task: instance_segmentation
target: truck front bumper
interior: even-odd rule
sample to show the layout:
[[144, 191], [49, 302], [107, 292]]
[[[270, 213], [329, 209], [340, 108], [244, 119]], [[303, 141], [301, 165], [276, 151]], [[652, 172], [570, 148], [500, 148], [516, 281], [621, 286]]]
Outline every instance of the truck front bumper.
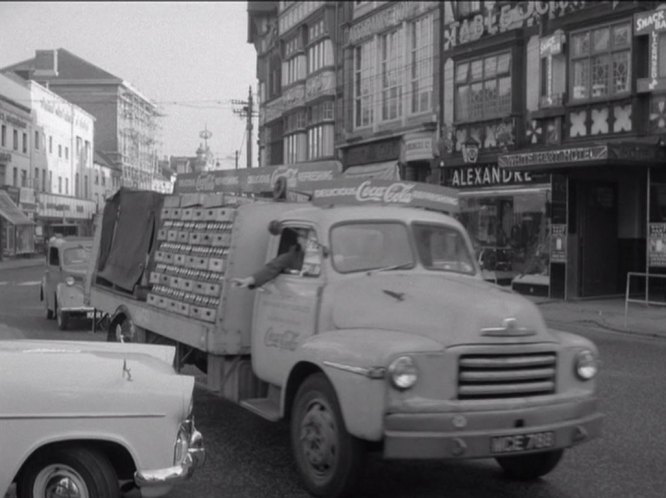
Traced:
[[176, 483], [190, 478], [194, 471], [198, 468], [202, 466], [205, 460], [205, 451], [202, 434], [197, 431], [192, 420], [187, 420], [180, 425], [187, 431], [187, 439], [188, 441], [187, 450], [180, 462], [176, 465], [165, 468], [149, 470], [137, 470], [134, 475], [134, 482], [142, 490], [142, 496], [156, 496], [168, 492], [168, 488]]
[[392, 413], [385, 416], [384, 445], [384, 458], [431, 459], [458, 458], [490, 458], [567, 448], [587, 441], [600, 435], [603, 415], [597, 411], [597, 398], [585, 399], [535, 407], [522, 407], [501, 410], [461, 411], [442, 413]]

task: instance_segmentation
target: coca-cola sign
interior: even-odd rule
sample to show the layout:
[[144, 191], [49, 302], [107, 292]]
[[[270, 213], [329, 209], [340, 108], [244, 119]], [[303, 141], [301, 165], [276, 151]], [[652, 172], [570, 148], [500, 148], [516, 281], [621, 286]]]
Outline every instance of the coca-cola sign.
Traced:
[[344, 179], [331, 182], [326, 186], [314, 190], [313, 203], [320, 206], [333, 205], [361, 205], [368, 204], [397, 205], [426, 208], [450, 213], [458, 211], [458, 199], [456, 190], [429, 184], [401, 181], [380, 180], [374, 179], [362, 181], [351, 179]]

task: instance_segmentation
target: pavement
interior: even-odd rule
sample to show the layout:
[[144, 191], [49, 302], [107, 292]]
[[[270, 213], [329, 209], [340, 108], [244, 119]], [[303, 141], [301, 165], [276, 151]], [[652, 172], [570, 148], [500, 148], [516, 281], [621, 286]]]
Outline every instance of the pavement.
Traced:
[[[624, 296], [600, 299], [586, 299], [566, 301], [539, 297], [525, 296], [535, 302], [539, 307], [549, 328], [572, 332], [579, 332], [583, 329], [592, 328], [619, 333], [649, 337], [666, 338], [666, 300], [663, 306], [635, 302], [625, 303]], [[3, 259], [0, 263], [0, 271], [10, 269], [44, 265], [45, 259], [43, 255], [13, 259]]]

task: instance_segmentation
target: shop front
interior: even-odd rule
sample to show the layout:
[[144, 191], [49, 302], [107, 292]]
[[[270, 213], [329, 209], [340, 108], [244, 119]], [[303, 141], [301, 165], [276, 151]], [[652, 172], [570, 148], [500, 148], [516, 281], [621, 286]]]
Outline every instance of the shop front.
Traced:
[[502, 170], [496, 163], [479, 163], [444, 168], [442, 184], [459, 190], [460, 206], [460, 219], [470, 235], [484, 278], [501, 285], [512, 286], [518, 291], [541, 296], [549, 296], [549, 260], [550, 252], [548, 235], [550, 228], [548, 208], [551, 197], [550, 175], [546, 174]]
[[[663, 273], [666, 268], [666, 249], [661, 231], [666, 221], [666, 154], [663, 148], [652, 143], [610, 142], [561, 147], [544, 150], [499, 155], [498, 162], [503, 171], [531, 173], [558, 173], [563, 175], [552, 182], [550, 242], [551, 250], [550, 270], [551, 280], [551, 296], [566, 299], [620, 295], [625, 292], [629, 273], [641, 273], [643, 277], [632, 281], [632, 288], [643, 286], [647, 290], [645, 275]], [[660, 284], [655, 280], [655, 292]]]
[[8, 190], [0, 189], [0, 255], [12, 257], [34, 253], [34, 222], [27, 217], [17, 206], [18, 199], [12, 199]]
[[57, 233], [66, 236], [70, 235], [83, 236], [92, 236], [93, 230], [93, 218], [96, 212], [96, 203], [92, 200], [76, 198], [46, 193], [40, 193], [37, 202], [37, 231], [46, 240]]
[[344, 169], [343, 176], [347, 178], [372, 178], [390, 180], [395, 180], [400, 178], [400, 166], [399, 162], [401, 153], [401, 137], [395, 137], [393, 138], [349, 146], [343, 149], [343, 158]]

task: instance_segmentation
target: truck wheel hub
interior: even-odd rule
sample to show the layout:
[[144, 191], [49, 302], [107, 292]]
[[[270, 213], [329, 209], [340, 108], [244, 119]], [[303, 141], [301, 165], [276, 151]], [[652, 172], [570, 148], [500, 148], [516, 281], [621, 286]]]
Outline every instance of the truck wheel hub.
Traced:
[[318, 471], [324, 471], [332, 466], [336, 451], [335, 446], [335, 437], [336, 433], [334, 420], [326, 407], [319, 403], [314, 403], [309, 409], [303, 420], [301, 434], [301, 441], [304, 454], [309, 463]]

